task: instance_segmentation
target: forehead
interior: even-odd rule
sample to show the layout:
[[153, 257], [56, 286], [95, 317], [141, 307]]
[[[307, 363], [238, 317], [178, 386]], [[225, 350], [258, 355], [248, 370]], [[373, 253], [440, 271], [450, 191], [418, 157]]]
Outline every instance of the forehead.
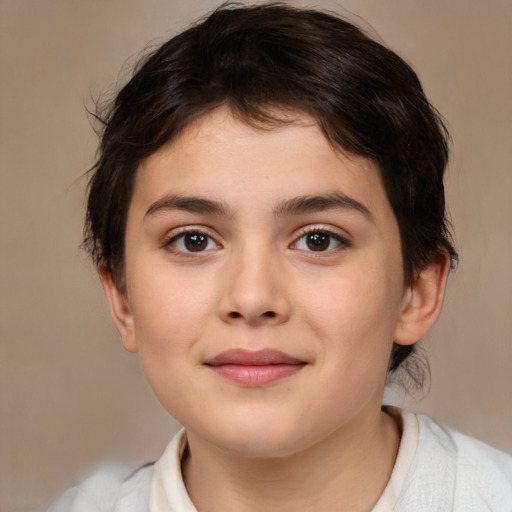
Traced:
[[[235, 118], [227, 107], [222, 107], [202, 116], [188, 125], [181, 134], [142, 162], [138, 170], [137, 177], [142, 177], [148, 173], [154, 173], [157, 168], [166, 168], [168, 172], [177, 177], [186, 170], [190, 171], [203, 167], [208, 169], [213, 173], [219, 171], [218, 160], [224, 160], [225, 165], [219, 165], [226, 168], [236, 160], [245, 159], [243, 168], [251, 158], [253, 171], [262, 166], [270, 168], [270, 162], [286, 164], [284, 168], [290, 173], [301, 168], [301, 158], [307, 157], [307, 162], [315, 160], [319, 163], [333, 161], [336, 157], [344, 160], [345, 166], [353, 168], [365, 168], [366, 172], [375, 173], [379, 168], [369, 159], [349, 154], [333, 147], [321, 131], [314, 119], [300, 112], [280, 111], [275, 113], [276, 124], [259, 124]], [[326, 177], [318, 173], [318, 180]], [[292, 153], [296, 157], [289, 160]]]
[[274, 185], [267, 192], [287, 194], [293, 192], [302, 194], [319, 192], [323, 193], [342, 187], [344, 193], [351, 193], [371, 201], [384, 192], [378, 166], [370, 159], [346, 153], [334, 147], [319, 128], [315, 120], [303, 114], [294, 112], [280, 112], [276, 113], [277, 123], [272, 126], [263, 126], [241, 120], [233, 116], [228, 108], [220, 108], [191, 123], [179, 136], [142, 162], [136, 174], [134, 196], [146, 195], [146, 200], [154, 199], [155, 195], [164, 194], [173, 189], [189, 194], [193, 192], [208, 194], [222, 192], [225, 196], [231, 193], [250, 194], [251, 190], [242, 186], [250, 183], [255, 186], [264, 181]]

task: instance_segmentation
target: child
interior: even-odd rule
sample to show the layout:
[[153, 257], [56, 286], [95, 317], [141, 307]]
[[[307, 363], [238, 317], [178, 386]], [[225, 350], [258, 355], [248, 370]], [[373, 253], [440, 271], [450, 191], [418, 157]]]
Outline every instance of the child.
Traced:
[[108, 468], [64, 494], [51, 511], [209, 511], [457, 511], [512, 510], [512, 457], [412, 413], [381, 405], [386, 379], [400, 369], [419, 382], [422, 376], [407, 368], [416, 346], [439, 317], [449, 269], [456, 259], [445, 217], [443, 175], [448, 157], [446, 129], [424, 95], [415, 73], [397, 56], [349, 23], [324, 13], [272, 4], [255, 7], [226, 6], [168, 42], [147, 59], [118, 95], [106, 117], [99, 158], [90, 182], [85, 243], [94, 259], [125, 349], [139, 353], [148, 379], [160, 402], [184, 427], [155, 464], [139, 468]]

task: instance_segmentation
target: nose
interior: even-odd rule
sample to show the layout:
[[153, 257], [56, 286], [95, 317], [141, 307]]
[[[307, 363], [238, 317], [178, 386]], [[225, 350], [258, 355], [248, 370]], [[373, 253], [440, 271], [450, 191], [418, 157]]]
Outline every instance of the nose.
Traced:
[[291, 308], [289, 298], [287, 293], [288, 285], [282, 266], [279, 261], [262, 248], [258, 251], [252, 250], [247, 250], [235, 257], [231, 258], [223, 275], [222, 295], [219, 302], [219, 313], [223, 321], [230, 323], [244, 323], [251, 326], [268, 325], [277, 325], [285, 322], [290, 318]]

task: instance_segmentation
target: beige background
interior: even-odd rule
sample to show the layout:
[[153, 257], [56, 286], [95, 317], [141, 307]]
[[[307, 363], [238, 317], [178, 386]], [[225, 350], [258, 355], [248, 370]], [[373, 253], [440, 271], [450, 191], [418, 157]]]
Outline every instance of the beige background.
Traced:
[[[81, 175], [93, 161], [95, 139], [83, 109], [104, 87], [115, 82], [121, 65], [151, 40], [161, 41], [218, 2], [193, 0], [45, 0], [1, 0], [0, 9], [1, 234], [0, 446], [0, 511], [39, 510], [91, 466], [105, 460], [148, 461], [158, 456], [177, 425], [162, 411], [146, 385], [137, 358], [124, 353], [108, 317], [104, 299], [91, 265], [79, 249], [84, 181]], [[444, 315], [427, 342], [432, 368], [432, 388], [428, 397], [412, 406], [507, 450], [512, 450], [512, 306], [512, 194], [512, 58], [512, 2], [505, 0], [376, 0], [318, 1], [307, 4], [335, 8], [339, 5], [368, 20], [377, 34], [416, 68], [432, 101], [444, 113], [453, 136], [453, 156], [447, 188], [462, 263], [450, 283]]]

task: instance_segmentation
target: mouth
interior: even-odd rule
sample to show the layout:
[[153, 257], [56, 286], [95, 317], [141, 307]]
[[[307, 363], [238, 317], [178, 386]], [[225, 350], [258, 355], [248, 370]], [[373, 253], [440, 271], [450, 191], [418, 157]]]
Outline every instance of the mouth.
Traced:
[[261, 387], [271, 383], [291, 376], [297, 373], [306, 366], [306, 362], [293, 357], [278, 350], [268, 349], [253, 351], [241, 349], [232, 349], [223, 352], [203, 363], [218, 375], [225, 379], [245, 387]]

